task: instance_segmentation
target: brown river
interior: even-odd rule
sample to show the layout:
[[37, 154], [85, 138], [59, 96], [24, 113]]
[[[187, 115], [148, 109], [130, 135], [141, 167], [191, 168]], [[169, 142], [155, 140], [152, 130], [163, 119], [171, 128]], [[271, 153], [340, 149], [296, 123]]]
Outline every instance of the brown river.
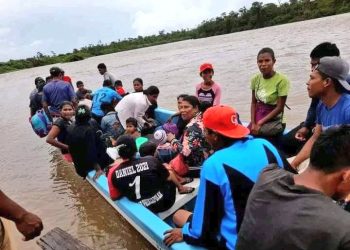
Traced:
[[[276, 54], [276, 69], [288, 76], [291, 81], [291, 89], [287, 102], [291, 109], [286, 111], [287, 126], [292, 127], [304, 119], [310, 100], [307, 95], [306, 84], [310, 68], [309, 55], [312, 48], [321, 42], [328, 41], [336, 43], [340, 50], [343, 58], [350, 62], [350, 13], [320, 19], [207, 38], [180, 42], [96, 57], [77, 62], [58, 65], [75, 81], [82, 80], [86, 87], [94, 90], [101, 86], [102, 78], [96, 68], [98, 63], [103, 62], [107, 65], [109, 71], [122, 80], [127, 90], [132, 91], [132, 80], [137, 77], [143, 78], [145, 86], [156, 85], [160, 87], [159, 106], [174, 109], [176, 108], [176, 95], [183, 93], [194, 93], [194, 85], [201, 80], [198, 74], [199, 65], [204, 62], [212, 62], [215, 69], [214, 80], [221, 84], [223, 91], [222, 103], [234, 106], [239, 112], [243, 121], [249, 118], [250, 100], [249, 79], [258, 70], [256, 64], [256, 55], [259, 49], [267, 46], [273, 48]], [[32, 130], [28, 121], [29, 113], [29, 93], [34, 87], [34, 78], [38, 76], [47, 77], [51, 65], [0, 75], [0, 136], [1, 140], [0, 153], [0, 188], [7, 194], [29, 210], [38, 214], [44, 222], [44, 233], [57, 226], [62, 228], [94, 249], [153, 249], [150, 245], [120, 216], [99, 195], [87, 182], [76, 176], [72, 167], [63, 162], [58, 151], [45, 143], [44, 139], [37, 137]], [[19, 234], [15, 232], [18, 249], [39, 249], [34, 240], [26, 243], [22, 242]]]

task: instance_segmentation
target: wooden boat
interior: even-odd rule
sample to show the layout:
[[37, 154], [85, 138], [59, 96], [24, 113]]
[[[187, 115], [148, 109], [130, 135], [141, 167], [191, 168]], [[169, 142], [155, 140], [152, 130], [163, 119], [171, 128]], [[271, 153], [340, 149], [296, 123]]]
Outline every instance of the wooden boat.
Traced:
[[[140, 204], [130, 201], [124, 197], [120, 200], [114, 201], [110, 199], [108, 185], [106, 176], [100, 176], [96, 181], [92, 181], [95, 171], [91, 171], [88, 175], [87, 180], [103, 197], [115, 209], [147, 240], [157, 249], [191, 250], [204, 249], [202, 248], [190, 245], [184, 242], [174, 244], [168, 249], [163, 242], [164, 232], [172, 228], [173, 226], [171, 219], [173, 213], [182, 207], [186, 207], [186, 209], [193, 210], [196, 196], [198, 191], [199, 179], [195, 179], [192, 183], [186, 185], [196, 188], [195, 191], [189, 194], [181, 195], [177, 193], [175, 204], [168, 210], [161, 213], [155, 214]], [[155, 113], [157, 121], [164, 123], [174, 112], [158, 108]]]

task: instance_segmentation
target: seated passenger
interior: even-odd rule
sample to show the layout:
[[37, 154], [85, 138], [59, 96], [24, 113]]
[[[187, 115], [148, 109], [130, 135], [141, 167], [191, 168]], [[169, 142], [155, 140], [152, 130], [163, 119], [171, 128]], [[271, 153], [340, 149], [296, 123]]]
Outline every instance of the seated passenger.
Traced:
[[316, 125], [313, 134], [293, 160], [291, 164], [295, 169], [298, 169], [299, 165], [305, 160], [309, 158], [311, 149], [313, 144], [321, 133], [331, 127], [350, 124], [350, 96], [348, 93], [350, 90], [350, 86], [346, 80], [349, 72], [349, 64], [344, 60], [339, 57], [325, 57], [321, 58], [319, 63], [316, 67], [310, 74], [310, 78], [307, 84], [308, 95], [312, 98], [319, 98], [320, 102], [317, 107], [316, 112]]
[[321, 249], [333, 250], [340, 249], [350, 249], [350, 215], [338, 206], [331, 198], [335, 197], [340, 198], [350, 195], [350, 126], [341, 126], [336, 128], [331, 128], [322, 133], [313, 145], [311, 152], [309, 167], [302, 173], [298, 175], [293, 175], [276, 167], [276, 165], [270, 165], [262, 171], [249, 197], [243, 222], [239, 232], [236, 249], [243, 250], [257, 249], [263, 250], [298, 249], [316, 250]]
[[282, 134], [285, 127], [285, 123], [283, 115], [284, 109], [286, 102], [290, 84], [288, 79], [282, 74], [274, 70], [274, 65], [276, 61], [274, 51], [269, 48], [264, 48], [259, 51], [257, 58], [257, 63], [261, 73], [254, 76], [251, 81], [252, 98], [251, 103], [251, 122], [248, 127], [250, 128], [252, 135], [268, 138], [273, 138]]
[[185, 210], [180, 210], [175, 213], [173, 217], [174, 223], [183, 229], [177, 228], [165, 232], [164, 242], [168, 247], [172, 244], [183, 240], [189, 244], [199, 245], [211, 249], [235, 249], [236, 239], [243, 217], [248, 196], [253, 187], [259, 173], [268, 163], [275, 163], [282, 168], [283, 164], [282, 159], [275, 148], [268, 141], [248, 136], [250, 130], [238, 123], [236, 111], [232, 108], [227, 106], [220, 105], [209, 108], [203, 115], [203, 122], [205, 130], [205, 137], [214, 150], [214, 153], [205, 161], [201, 170], [199, 188], [194, 210], [193, 214]]
[[84, 178], [87, 176], [88, 172], [92, 170], [96, 170], [96, 174], [93, 178], [94, 180], [104, 173], [102, 170], [108, 166], [112, 161], [106, 153], [106, 149], [102, 143], [97, 132], [98, 127], [95, 120], [91, 119], [91, 115], [90, 111], [88, 107], [83, 105], [79, 105], [76, 113], [75, 120], [74, 124], [68, 127], [67, 144], [73, 160], [76, 171], [78, 175]]
[[79, 101], [85, 99], [91, 99], [91, 95], [92, 91], [88, 89], [87, 90], [84, 86], [84, 83], [81, 81], [77, 81], [76, 84], [77, 89], [76, 94], [77, 98]]
[[132, 117], [129, 117], [126, 121], [126, 127], [125, 134], [132, 136], [135, 139], [141, 136], [141, 134], [138, 130], [138, 124], [136, 119]]
[[72, 121], [72, 117], [74, 116], [74, 108], [72, 103], [68, 101], [63, 101], [59, 107], [60, 117], [56, 119], [53, 123], [53, 125], [49, 133], [46, 138], [46, 142], [60, 149], [63, 155], [68, 154], [69, 154], [68, 147], [66, 143], [67, 131], [68, 126], [71, 125]]
[[127, 197], [129, 200], [140, 203], [155, 213], [164, 211], [170, 208], [175, 203], [176, 189], [177, 185], [180, 193], [188, 193], [193, 191], [194, 188], [182, 186], [171, 173], [164, 168], [164, 166], [152, 156], [148, 156], [137, 159], [135, 157], [137, 150], [134, 138], [128, 135], [122, 135], [117, 141], [118, 152], [123, 161], [108, 172], [108, 181], [110, 190], [111, 198], [114, 199], [120, 198], [120, 194]]
[[143, 92], [143, 80], [140, 78], [135, 78], [133, 81], [133, 83], [134, 93], [139, 92]]
[[115, 87], [116, 92], [122, 97], [123, 97], [128, 94], [130, 94], [124, 90], [122, 81], [120, 80], [116, 80], [115, 83], [114, 87]]
[[189, 95], [185, 94], [182, 94], [178, 96], [177, 97], [177, 102], [178, 112], [174, 113], [176, 114], [171, 115], [167, 122], [173, 122], [171, 121], [175, 118], [177, 118], [176, 123], [178, 131], [178, 136], [177, 134], [176, 139], [180, 139], [183, 134], [183, 132], [187, 124], [187, 122], [186, 122], [182, 119], [180, 110], [180, 106], [182, 102], [184, 97]]
[[168, 141], [167, 143], [167, 134], [169, 133], [173, 133], [176, 137], [178, 133], [177, 132], [177, 128], [175, 124], [169, 123], [167, 123], [162, 126], [162, 129], [158, 130], [154, 133], [154, 138], [158, 144], [155, 155], [162, 163], [169, 163], [177, 154], [177, 150], [176, 152]]
[[199, 106], [200, 104], [198, 98], [194, 96], [185, 96], [180, 106], [181, 116], [183, 120], [188, 122], [184, 131], [183, 137], [178, 141], [173, 133], [168, 133], [167, 140], [178, 154], [169, 164], [172, 169], [180, 176], [188, 175], [194, 177], [198, 176], [200, 168], [203, 162], [207, 156], [209, 151], [209, 147], [205, 141], [203, 131], [202, 113], [199, 110]]
[[211, 63], [205, 63], [200, 66], [199, 73], [203, 80], [202, 82], [196, 85], [196, 95], [201, 103], [204, 102], [208, 102], [210, 106], [215, 106], [220, 104], [221, 98], [221, 86], [217, 83], [213, 81], [214, 69]]
[[102, 103], [101, 105], [101, 109], [105, 115], [103, 117], [101, 120], [101, 127], [103, 134], [107, 137], [111, 137], [115, 140], [121, 135], [125, 132], [118, 119], [118, 118], [117, 114], [114, 108], [114, 104], [112, 103]]

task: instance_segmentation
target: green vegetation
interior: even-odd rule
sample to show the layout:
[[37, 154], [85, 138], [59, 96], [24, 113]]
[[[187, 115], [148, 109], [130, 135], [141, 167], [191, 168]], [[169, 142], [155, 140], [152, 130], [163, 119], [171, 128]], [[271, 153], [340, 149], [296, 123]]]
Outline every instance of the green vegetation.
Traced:
[[260, 2], [254, 2], [250, 9], [242, 8], [237, 12], [233, 11], [228, 14], [223, 12], [220, 17], [204, 21], [196, 29], [186, 30], [180, 30], [167, 33], [160, 31], [158, 35], [147, 36], [145, 37], [140, 36], [106, 44], [100, 42], [96, 45], [91, 44], [79, 49], [74, 49], [72, 53], [56, 55], [53, 51], [51, 56], [38, 52], [36, 56], [30, 58], [18, 60], [9, 60], [8, 62], [0, 63], [0, 73], [57, 63], [78, 61], [90, 57], [151, 46], [174, 42], [184, 40], [201, 38], [253, 29], [270, 26], [300, 21], [327, 16], [343, 13], [350, 12], [350, 0], [290, 0], [289, 2], [278, 5], [272, 3], [264, 4]]

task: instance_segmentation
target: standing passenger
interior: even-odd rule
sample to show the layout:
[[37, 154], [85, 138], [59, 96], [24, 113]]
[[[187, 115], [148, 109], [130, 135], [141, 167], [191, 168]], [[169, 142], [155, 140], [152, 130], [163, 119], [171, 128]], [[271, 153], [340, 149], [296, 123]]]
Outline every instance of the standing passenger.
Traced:
[[267, 141], [263, 139], [256, 139], [249, 136], [249, 129], [239, 124], [237, 119], [238, 117], [236, 112], [233, 108], [226, 106], [220, 105], [209, 108], [203, 115], [203, 122], [205, 130], [205, 135], [207, 142], [214, 148], [214, 153], [205, 161], [201, 170], [199, 189], [193, 214], [185, 210], [180, 210], [175, 213], [173, 219], [175, 224], [182, 228], [177, 228], [167, 231], [164, 241], [168, 246], [175, 242], [178, 242], [183, 240], [189, 244], [203, 246], [210, 249], [235, 249], [236, 240], [243, 218], [248, 196], [261, 170], [269, 163], [275, 163], [282, 167], [283, 162], [277, 150]]
[[52, 80], [44, 86], [43, 91], [42, 105], [44, 109], [48, 116], [55, 117], [60, 117], [59, 106], [60, 108], [61, 103], [65, 101], [69, 101], [73, 103], [74, 107], [75, 107], [77, 103], [75, 94], [73, 89], [70, 85], [65, 83], [62, 79], [62, 70], [57, 67], [53, 67], [49, 70], [52, 77]]
[[204, 81], [196, 85], [196, 95], [198, 98], [200, 102], [206, 102], [210, 103], [211, 106], [215, 106], [220, 104], [221, 98], [221, 89], [220, 85], [213, 81], [212, 78], [214, 74], [214, 70], [212, 64], [208, 63], [205, 63], [200, 66], [200, 76], [201, 76], [203, 80]]
[[284, 107], [286, 103], [290, 83], [286, 77], [280, 73], [274, 70], [274, 65], [276, 61], [274, 51], [270, 48], [263, 48], [258, 52], [257, 61], [258, 67], [261, 73], [254, 76], [251, 81], [252, 98], [251, 103], [251, 122], [249, 126], [252, 135], [255, 135], [265, 137], [273, 137], [281, 135], [285, 127], [285, 122], [283, 117]]
[[103, 79], [105, 80], [109, 80], [114, 86], [115, 81], [117, 80], [114, 75], [107, 71], [107, 68], [105, 64], [103, 63], [99, 63], [97, 67], [100, 74], [103, 75]]

